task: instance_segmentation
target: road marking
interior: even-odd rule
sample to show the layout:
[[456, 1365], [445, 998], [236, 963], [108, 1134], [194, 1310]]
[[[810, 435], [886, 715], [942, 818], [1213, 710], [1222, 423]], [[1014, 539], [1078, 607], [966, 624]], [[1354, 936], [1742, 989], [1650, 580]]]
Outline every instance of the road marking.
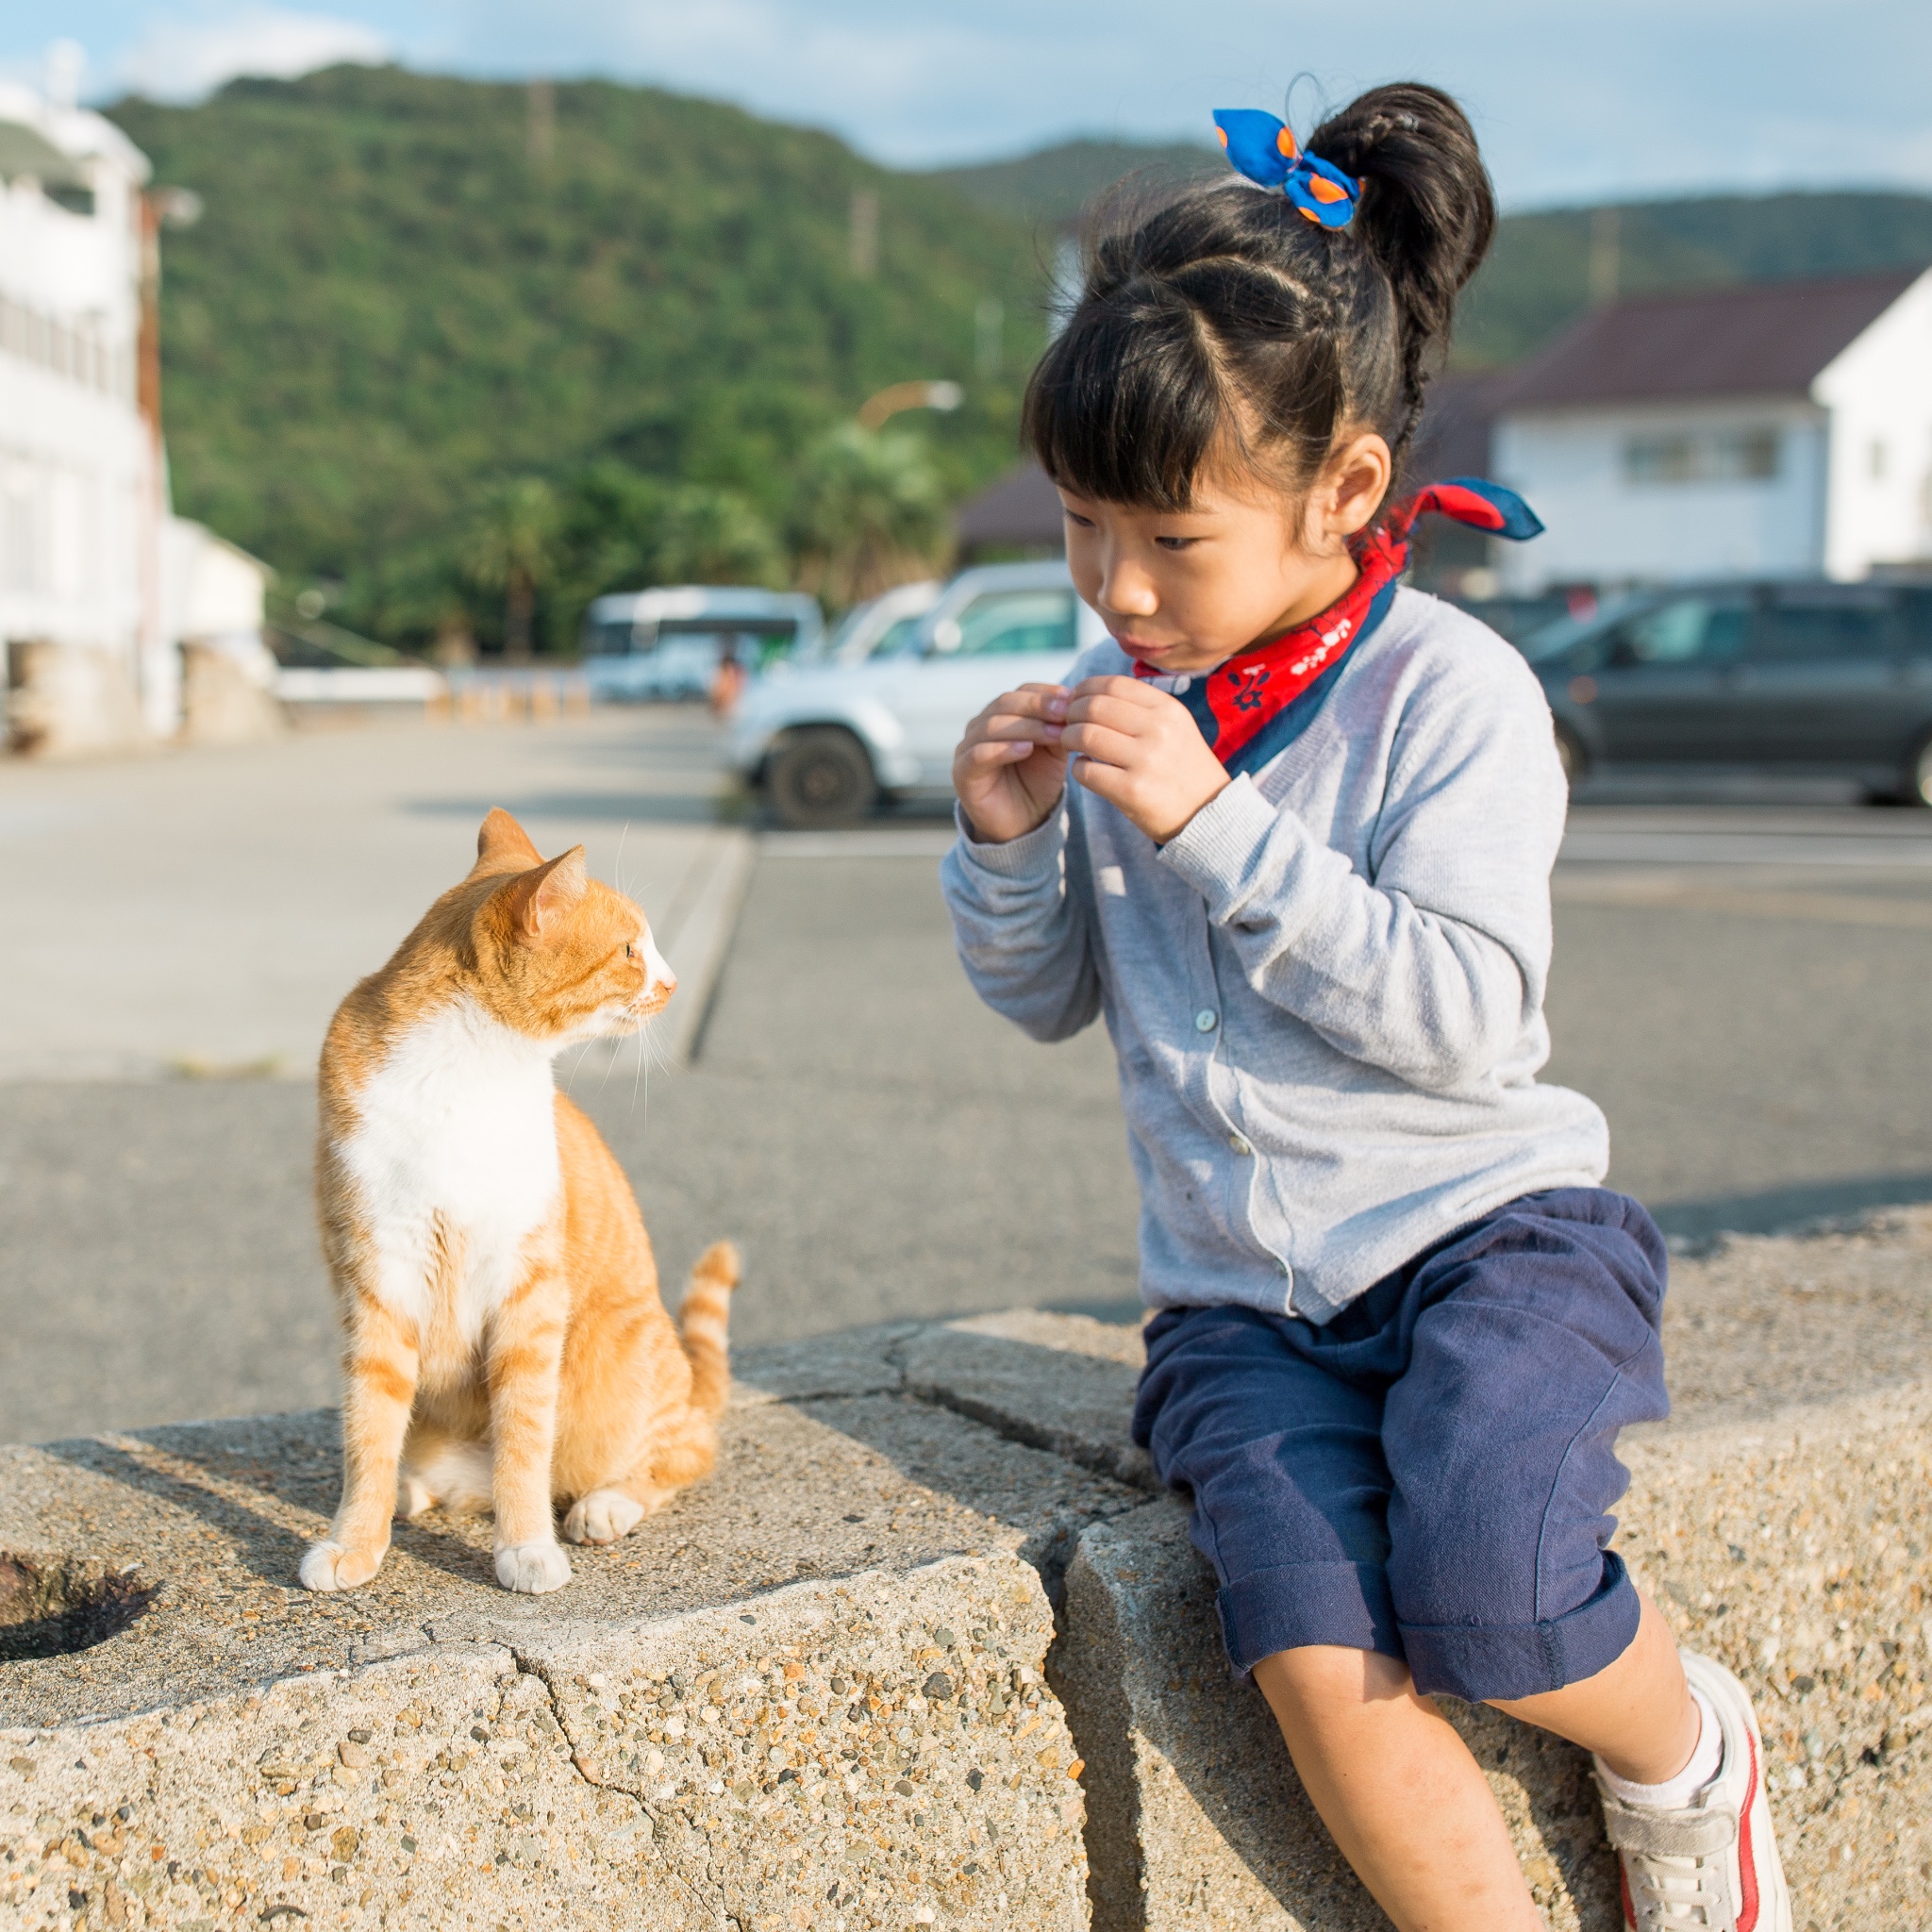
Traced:
[[1932, 929], [1932, 901], [1861, 894], [1716, 885], [1672, 875], [1591, 875], [1588, 872], [1558, 871], [1552, 879], [1552, 899], [1559, 904], [1642, 907], [1716, 912], [1746, 917], [1820, 922], [1901, 929]]
[[1566, 837], [1559, 856], [1562, 864], [1765, 865], [1932, 869], [1932, 839], [1922, 836], [1876, 837], [1821, 832], [1816, 834], [1629, 830], [1573, 828]]

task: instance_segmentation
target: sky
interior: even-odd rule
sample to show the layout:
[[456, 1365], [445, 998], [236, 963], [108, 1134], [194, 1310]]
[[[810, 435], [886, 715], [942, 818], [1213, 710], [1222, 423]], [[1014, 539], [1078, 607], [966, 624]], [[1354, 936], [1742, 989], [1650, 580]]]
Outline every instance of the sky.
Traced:
[[1154, 139], [1204, 138], [1216, 106], [1284, 107], [1305, 133], [1318, 109], [1381, 79], [1416, 76], [1450, 88], [1471, 110], [1506, 205], [1518, 208], [1686, 192], [1853, 184], [1932, 188], [1932, 6], [1925, 0], [1374, 0], [1355, 7], [1257, 0], [343, 0], [311, 10], [234, 0], [19, 0], [0, 11], [0, 76], [39, 82], [57, 35], [75, 41], [86, 57], [81, 97], [103, 102], [129, 91], [191, 101], [237, 74], [292, 75], [336, 60], [391, 61], [428, 71], [494, 77], [604, 75], [729, 100], [763, 115], [831, 129], [880, 162], [913, 167], [1008, 156], [1080, 133]]

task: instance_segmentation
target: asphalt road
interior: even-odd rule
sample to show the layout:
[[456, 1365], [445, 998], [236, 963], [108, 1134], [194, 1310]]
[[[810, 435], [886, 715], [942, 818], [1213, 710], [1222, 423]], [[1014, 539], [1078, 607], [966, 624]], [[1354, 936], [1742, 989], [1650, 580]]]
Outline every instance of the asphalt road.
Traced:
[[[693, 1066], [669, 1075], [629, 1057], [563, 1074], [631, 1173], [671, 1280], [714, 1235], [737, 1235], [749, 1263], [733, 1326], [746, 1340], [776, 1339], [878, 1318], [1032, 1303], [1124, 1314], [1134, 1306], [1134, 1208], [1108, 1044], [1099, 1031], [1057, 1048], [1036, 1048], [975, 1005], [957, 969], [935, 879], [941, 823], [918, 816], [845, 836], [766, 839]], [[1558, 876], [1552, 1076], [1592, 1093], [1613, 1124], [1613, 1181], [1644, 1198], [1678, 1235], [1767, 1226], [1932, 1195], [1932, 1015], [1925, 964], [1932, 930], [1932, 815], [1839, 807], [1580, 808]], [[328, 1401], [332, 1391], [331, 1317], [311, 1231], [308, 1176], [313, 1106], [304, 1084], [269, 1080], [18, 1080], [0, 1091], [0, 1441]], [[640, 758], [658, 742], [693, 801], [708, 795], [686, 719], [636, 724]], [[658, 811], [682, 813], [660, 772]]]

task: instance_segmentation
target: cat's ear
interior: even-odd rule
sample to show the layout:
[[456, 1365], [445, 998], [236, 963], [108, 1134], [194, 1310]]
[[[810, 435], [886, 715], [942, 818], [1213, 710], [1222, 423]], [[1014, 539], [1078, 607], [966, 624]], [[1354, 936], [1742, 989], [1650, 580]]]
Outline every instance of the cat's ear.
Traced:
[[477, 858], [471, 876], [538, 866], [542, 862], [539, 851], [518, 822], [501, 808], [494, 808], [485, 817], [477, 836]]
[[504, 901], [510, 914], [517, 936], [527, 941], [541, 941], [565, 910], [583, 897], [589, 884], [584, 847], [577, 846], [515, 879], [504, 891]]

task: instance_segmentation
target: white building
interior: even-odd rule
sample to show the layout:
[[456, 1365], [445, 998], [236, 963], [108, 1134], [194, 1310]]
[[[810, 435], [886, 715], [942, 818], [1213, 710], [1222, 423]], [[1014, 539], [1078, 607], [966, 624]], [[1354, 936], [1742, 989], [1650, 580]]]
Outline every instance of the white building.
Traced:
[[267, 659], [260, 638], [266, 568], [211, 533], [169, 514], [165, 458], [159, 436], [159, 367], [153, 302], [159, 259], [147, 159], [104, 117], [0, 83], [0, 639], [16, 676], [25, 665], [38, 688], [28, 704], [41, 733], [78, 749], [108, 742], [130, 727], [167, 737], [181, 724], [183, 641], [213, 644], [261, 678]]
[[1546, 525], [1546, 535], [1529, 545], [1494, 544], [1493, 563], [1507, 592], [1529, 595], [1559, 584], [1611, 586], [1724, 575], [1819, 575], [1856, 580], [1879, 566], [1932, 562], [1932, 271], [1737, 288], [1622, 302], [1591, 312], [1532, 361], [1491, 387], [1491, 474], [1521, 491]]

